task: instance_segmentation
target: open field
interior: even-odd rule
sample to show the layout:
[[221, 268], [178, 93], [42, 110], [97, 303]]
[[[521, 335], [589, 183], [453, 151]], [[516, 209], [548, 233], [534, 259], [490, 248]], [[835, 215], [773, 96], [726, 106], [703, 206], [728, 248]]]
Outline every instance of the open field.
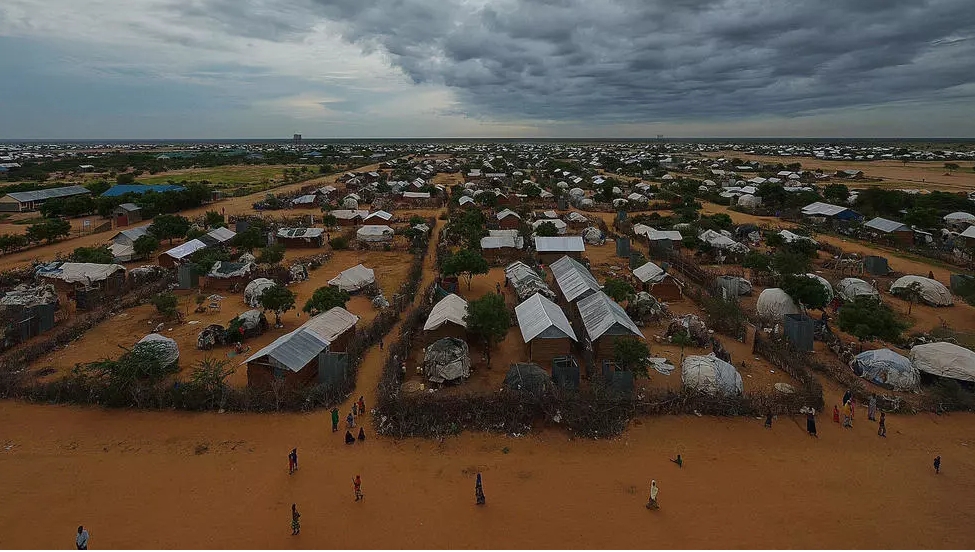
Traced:
[[[610, 441], [570, 440], [558, 429], [520, 438], [469, 433], [444, 441], [374, 439], [367, 424], [367, 442], [349, 447], [328, 429], [327, 412], [304, 415], [234, 415], [112, 411], [6, 402], [0, 404], [0, 528], [4, 548], [69, 547], [77, 524], [86, 525], [95, 548], [768, 548], [973, 548], [975, 515], [975, 415], [888, 416], [889, 438], [877, 438], [875, 426], [859, 417], [850, 431], [819, 417], [820, 439], [808, 438], [800, 421], [780, 417], [771, 430], [763, 430], [761, 420], [682, 417], [663, 417], [635, 422], [623, 436]], [[650, 478], [659, 482], [661, 510], [650, 512], [644, 508]], [[474, 472], [483, 472], [487, 506], [473, 506]], [[288, 511], [293, 502], [302, 514], [302, 534], [291, 538]], [[288, 477], [285, 456], [292, 447], [298, 448], [300, 471]], [[360, 473], [366, 500], [354, 504], [350, 478]], [[938, 453], [944, 458], [942, 475], [934, 475], [930, 461]], [[667, 460], [679, 452], [686, 461], [682, 470]], [[366, 363], [381, 361], [374, 350]]]
[[862, 161], [844, 161], [824, 160], [808, 157], [786, 157], [755, 155], [729, 150], [718, 152], [710, 152], [705, 155], [714, 158], [723, 157], [727, 159], [734, 158], [787, 165], [799, 162], [804, 170], [821, 170], [828, 172], [850, 169], [863, 171], [865, 177], [882, 179], [882, 182], [877, 182], [837, 179], [837, 181], [845, 183], [852, 188], [859, 188], [875, 185], [898, 188], [937, 190], [950, 192], [975, 191], [975, 173], [971, 162], [958, 162], [960, 168], [949, 175], [942, 162], [904, 162], [892, 160]]
[[217, 187], [236, 187], [240, 185], [272, 184], [283, 182], [283, 171], [288, 168], [298, 168], [307, 167], [309, 171], [317, 171], [317, 166], [301, 165], [235, 165], [209, 168], [203, 168], [185, 169], [163, 172], [152, 175], [147, 174], [137, 177], [138, 182], [146, 184], [164, 184], [170, 181], [179, 182], [184, 180], [191, 181], [198, 181], [207, 180]]

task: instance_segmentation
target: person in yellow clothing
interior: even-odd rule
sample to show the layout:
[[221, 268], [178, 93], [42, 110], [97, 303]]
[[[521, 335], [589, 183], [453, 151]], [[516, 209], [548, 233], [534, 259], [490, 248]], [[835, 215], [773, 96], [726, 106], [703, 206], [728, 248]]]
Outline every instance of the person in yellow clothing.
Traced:
[[843, 417], [843, 427], [852, 428], [852, 409], [849, 402], [844, 404], [842, 411]]

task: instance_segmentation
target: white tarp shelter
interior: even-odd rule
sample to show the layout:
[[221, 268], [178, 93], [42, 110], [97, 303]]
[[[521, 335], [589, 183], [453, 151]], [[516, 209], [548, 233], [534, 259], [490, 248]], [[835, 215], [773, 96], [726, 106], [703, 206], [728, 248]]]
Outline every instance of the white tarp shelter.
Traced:
[[364, 225], [359, 228], [356, 233], [357, 240], [367, 242], [371, 242], [375, 243], [380, 242], [387, 242], [392, 240], [394, 235], [394, 230], [390, 227], [386, 225]]
[[889, 349], [868, 350], [858, 354], [850, 364], [856, 374], [878, 385], [895, 389], [917, 391], [919, 384], [919, 372], [912, 364], [910, 359]]
[[448, 337], [435, 342], [426, 348], [423, 363], [424, 375], [431, 381], [437, 383], [450, 382], [465, 379], [471, 375], [471, 364], [468, 345], [464, 341]]
[[375, 277], [374, 270], [364, 267], [362, 263], [341, 272], [335, 277], [327, 282], [329, 285], [337, 287], [342, 290], [350, 292], [357, 291], [364, 288], [369, 285], [375, 283]]
[[718, 358], [713, 353], [706, 356], [691, 355], [684, 358], [681, 368], [681, 379], [684, 386], [707, 394], [740, 395], [743, 391], [743, 384], [741, 375], [734, 366]]
[[914, 346], [910, 352], [910, 360], [914, 367], [920, 371], [937, 376], [971, 382], [975, 382], [975, 351], [947, 342], [938, 342]]
[[273, 280], [266, 278], [258, 278], [248, 283], [244, 290], [244, 299], [246, 304], [251, 307], [254, 308], [260, 307], [260, 298], [266, 290], [276, 285]]
[[849, 277], [841, 279], [836, 286], [836, 291], [838, 296], [846, 301], [852, 301], [859, 296], [864, 296], [879, 297], [879, 291], [863, 279]]
[[800, 311], [794, 300], [781, 288], [767, 288], [760, 294], [756, 304], [757, 313], [762, 317], [773, 318], [777, 321], [780, 321], [782, 317], [788, 314], [799, 314]]
[[920, 276], [911, 275], [907, 275], [899, 278], [891, 284], [890, 292], [895, 295], [902, 296], [913, 284], [917, 284], [919, 290], [920, 300], [929, 305], [934, 306], [949, 306], [953, 305], [953, 298], [951, 293], [946, 286], [935, 280]]
[[465, 318], [467, 314], [468, 302], [456, 294], [451, 293], [436, 303], [432, 308], [423, 328], [424, 331], [433, 331], [438, 329], [446, 323], [453, 323], [466, 329], [467, 325]]
[[140, 339], [132, 350], [140, 349], [140, 345], [151, 343], [154, 351], [158, 351], [160, 355], [160, 360], [163, 366], [169, 366], [177, 362], [179, 357], [179, 349], [176, 341], [168, 337], [155, 333], [151, 333]]

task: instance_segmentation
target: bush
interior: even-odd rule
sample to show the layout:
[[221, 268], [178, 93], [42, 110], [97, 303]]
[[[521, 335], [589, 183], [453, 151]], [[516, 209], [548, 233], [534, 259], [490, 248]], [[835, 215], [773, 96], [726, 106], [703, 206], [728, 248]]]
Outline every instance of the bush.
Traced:
[[103, 245], [95, 247], [79, 247], [74, 250], [70, 257], [71, 261], [82, 263], [111, 264], [114, 260], [114, 257], [108, 247]]
[[256, 259], [258, 263], [265, 264], [275, 264], [279, 263], [284, 259], [285, 251], [284, 245], [280, 244], [275, 244], [261, 249]]
[[151, 301], [159, 313], [167, 317], [174, 317], [177, 313], [178, 303], [178, 299], [176, 295], [170, 292], [157, 294]]
[[844, 304], [840, 309], [837, 322], [841, 330], [853, 335], [862, 341], [878, 338], [890, 341], [899, 341], [902, 332], [909, 327], [907, 323], [899, 319], [889, 307], [876, 298], [868, 296], [859, 296], [852, 302]]
[[339, 236], [329, 240], [329, 244], [333, 250], [345, 250], [349, 248], [349, 239], [343, 236]]

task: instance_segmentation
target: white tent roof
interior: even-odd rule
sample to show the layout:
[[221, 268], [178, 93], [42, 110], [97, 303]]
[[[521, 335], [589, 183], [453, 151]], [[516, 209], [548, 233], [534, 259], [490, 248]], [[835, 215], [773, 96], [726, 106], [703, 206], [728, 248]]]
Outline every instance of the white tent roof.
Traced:
[[954, 212], [946, 215], [942, 218], [947, 222], [959, 222], [966, 221], [975, 223], [975, 215], [965, 212]]
[[975, 352], [957, 345], [946, 342], [938, 342], [914, 346], [910, 352], [910, 359], [915, 368], [923, 372], [938, 376], [967, 381], [975, 382]]
[[879, 292], [865, 280], [850, 277], [842, 279], [836, 284], [836, 291], [838, 296], [847, 301], [852, 301], [858, 296], [871, 296], [875, 297], [879, 296]]
[[534, 238], [536, 251], [540, 253], [553, 252], [585, 252], [585, 246], [581, 236], [547, 237], [541, 237], [537, 236]]
[[168, 366], [178, 361], [179, 355], [179, 350], [177, 342], [175, 340], [157, 333], [151, 333], [139, 340], [133, 349], [138, 349], [140, 344], [153, 343], [161, 344], [158, 347], [163, 356], [161, 356], [160, 360], [164, 366]]
[[713, 353], [706, 356], [691, 355], [684, 358], [681, 368], [681, 379], [684, 386], [709, 394], [740, 395], [743, 391], [743, 384], [741, 376], [734, 366], [718, 358]]
[[136, 254], [133, 246], [122, 243], [112, 243], [109, 247], [115, 261], [126, 262], [132, 260]]
[[357, 291], [375, 282], [374, 270], [364, 267], [362, 263], [341, 272], [335, 277], [327, 282], [329, 285], [337, 287], [345, 291]]
[[255, 308], [260, 306], [260, 297], [263, 295], [264, 291], [274, 286], [276, 284], [273, 280], [266, 278], [258, 278], [248, 283], [244, 290], [244, 301], [250, 306]]
[[443, 298], [434, 305], [423, 327], [424, 331], [430, 331], [438, 329], [444, 324], [449, 322], [460, 326], [466, 329], [467, 325], [465, 320], [468, 305], [467, 301], [457, 295], [452, 293]]
[[392, 219], [393, 215], [385, 210], [380, 210], [375, 212], [371, 213], [364, 218], [364, 220], [368, 220], [376, 218], [376, 219], [380, 219], [384, 221], [388, 221]]
[[907, 275], [899, 278], [893, 282], [890, 289], [891, 293], [897, 294], [902, 293], [911, 285], [915, 283], [919, 284], [921, 300], [927, 304], [934, 306], [949, 306], [953, 305], [953, 298], [949, 289], [939, 282], [925, 277], [912, 275]]
[[509, 209], [504, 209], [495, 215], [499, 221], [509, 216], [513, 216], [520, 220], [521, 216], [517, 213]]
[[561, 338], [568, 337], [576, 342], [576, 336], [563, 311], [555, 303], [540, 294], [536, 293], [515, 307], [515, 312], [524, 341], [527, 343], [538, 337], [545, 338]]
[[180, 260], [198, 251], [207, 247], [205, 243], [198, 239], [192, 239], [163, 253], [165, 255], [177, 260]]
[[869, 350], [856, 355], [851, 365], [856, 373], [865, 379], [882, 386], [905, 390], [917, 390], [919, 383], [919, 376], [918, 371], [907, 357], [885, 348], [886, 349]]
[[779, 288], [767, 288], [760, 294], [756, 304], [756, 310], [760, 316], [778, 319], [787, 314], [799, 314], [800, 310], [792, 298], [783, 290]]
[[818, 245], [818, 242], [809, 237], [796, 234], [788, 230], [783, 230], [779, 232], [779, 234], [785, 243], [791, 243], [797, 240], [806, 240]]
[[395, 231], [390, 227], [385, 225], [364, 225], [359, 228], [356, 233], [357, 240], [372, 242], [385, 241], [392, 240]]
[[90, 284], [96, 282], [105, 280], [118, 271], [125, 271], [125, 267], [117, 264], [75, 263], [61, 263], [56, 270], [45, 273], [43, 271], [38, 273], [38, 275], [61, 280], [67, 283], [75, 283]]

